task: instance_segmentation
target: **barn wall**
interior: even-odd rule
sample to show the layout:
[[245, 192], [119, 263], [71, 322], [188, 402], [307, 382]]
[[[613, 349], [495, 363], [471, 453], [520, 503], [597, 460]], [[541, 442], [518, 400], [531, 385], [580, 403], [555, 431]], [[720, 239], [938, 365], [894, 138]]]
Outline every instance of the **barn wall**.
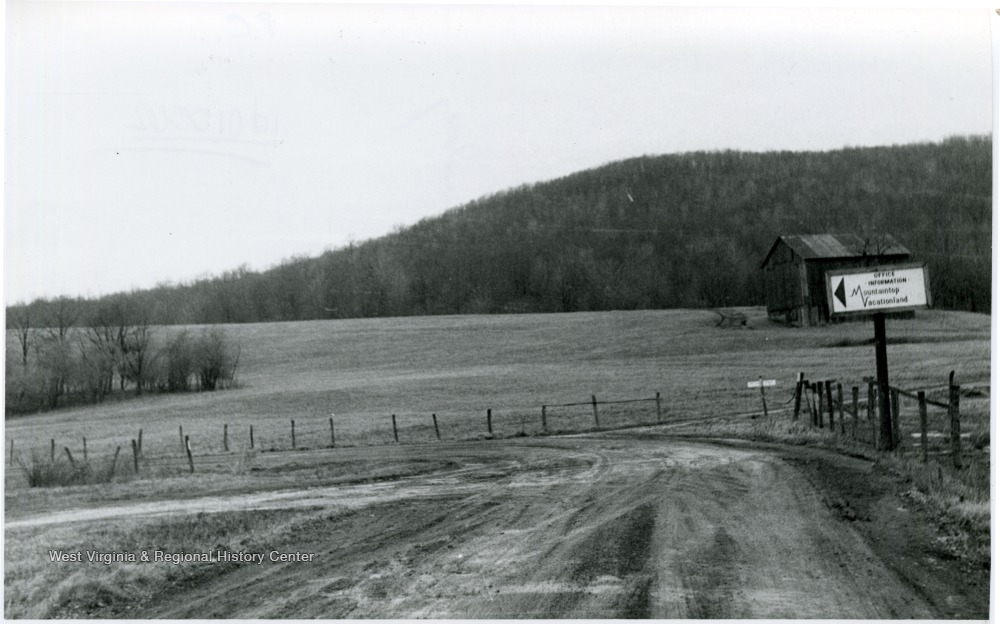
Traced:
[[[803, 325], [813, 325], [832, 322], [826, 297], [825, 272], [835, 269], [851, 268], [875, 264], [871, 258], [804, 259], [783, 241], [779, 241], [763, 270], [766, 306], [770, 318]], [[909, 261], [909, 255], [879, 256], [877, 263], [888, 264]], [[869, 318], [866, 314], [857, 318]]]
[[780, 243], [771, 256], [768, 263], [764, 268], [765, 294], [767, 309], [770, 317], [788, 320], [796, 320], [790, 317], [802, 304], [802, 292], [799, 278], [801, 261], [786, 244]]

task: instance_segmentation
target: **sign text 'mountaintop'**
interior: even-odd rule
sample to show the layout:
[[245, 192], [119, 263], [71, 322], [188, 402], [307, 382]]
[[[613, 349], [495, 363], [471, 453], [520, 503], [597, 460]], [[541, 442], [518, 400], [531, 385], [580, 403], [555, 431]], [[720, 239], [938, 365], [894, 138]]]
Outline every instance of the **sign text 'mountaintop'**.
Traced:
[[826, 284], [831, 314], [842, 314], [919, 308], [928, 306], [931, 300], [927, 289], [926, 268], [918, 265], [898, 265], [875, 268], [835, 270], [826, 273]]

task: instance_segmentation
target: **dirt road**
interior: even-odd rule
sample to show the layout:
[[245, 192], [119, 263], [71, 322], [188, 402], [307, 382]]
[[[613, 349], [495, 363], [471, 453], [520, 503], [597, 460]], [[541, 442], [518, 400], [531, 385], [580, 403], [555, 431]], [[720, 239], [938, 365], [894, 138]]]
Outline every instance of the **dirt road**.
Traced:
[[[864, 481], [869, 463], [805, 450], [793, 458], [771, 449], [704, 444], [630, 433], [555, 438], [346, 450], [340, 454], [360, 453], [453, 460], [450, 468], [396, 481], [93, 510], [90, 517], [224, 509], [322, 508], [326, 511], [279, 546], [282, 552], [315, 553], [310, 562], [250, 564], [192, 579], [167, 591], [141, 615], [150, 618], [626, 618], [826, 618], [849, 619], [987, 617], [988, 597], [972, 607], [953, 571], [945, 566], [931, 580], [915, 581], [906, 561], [886, 554], [896, 546], [878, 542], [862, 525], [878, 521], [878, 498], [861, 518], [849, 517], [816, 487], [816, 477], [800, 465], [822, 455], [822, 471], [842, 471]], [[73, 514], [22, 520], [24, 524], [67, 521]], [[934, 569], [933, 553], [920, 552], [918, 565]]]

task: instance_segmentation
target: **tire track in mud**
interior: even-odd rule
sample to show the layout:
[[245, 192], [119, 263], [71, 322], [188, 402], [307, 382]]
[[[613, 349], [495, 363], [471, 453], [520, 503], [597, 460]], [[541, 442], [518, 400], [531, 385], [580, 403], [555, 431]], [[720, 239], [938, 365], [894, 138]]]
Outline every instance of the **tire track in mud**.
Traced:
[[644, 503], [632, 509], [613, 521], [597, 527], [581, 544], [582, 560], [570, 574], [570, 578], [591, 580], [601, 576], [610, 576], [622, 579], [623, 585], [622, 595], [616, 606], [623, 618], [649, 618], [649, 589], [654, 579], [647, 568], [652, 549], [653, 533], [657, 512], [651, 503]]
[[685, 597], [687, 616], [694, 619], [733, 619], [736, 612], [734, 594], [739, 588], [735, 562], [738, 555], [738, 545], [724, 529], [718, 528], [709, 543], [695, 548], [681, 565], [679, 570], [685, 587], [688, 591]]
[[[309, 497], [322, 512], [282, 549], [319, 553], [313, 562], [242, 567], [202, 583], [196, 581], [163, 594], [145, 609], [143, 617], [316, 618], [400, 619], [405, 618], [838, 618], [933, 617], [925, 601], [888, 571], [853, 528], [823, 504], [822, 498], [800, 472], [768, 451], [731, 448], [673, 440], [591, 435], [532, 442], [494, 442], [480, 454], [477, 445], [461, 446], [463, 467], [447, 474], [413, 477], [372, 490]], [[353, 495], [355, 505], [342, 504]]]

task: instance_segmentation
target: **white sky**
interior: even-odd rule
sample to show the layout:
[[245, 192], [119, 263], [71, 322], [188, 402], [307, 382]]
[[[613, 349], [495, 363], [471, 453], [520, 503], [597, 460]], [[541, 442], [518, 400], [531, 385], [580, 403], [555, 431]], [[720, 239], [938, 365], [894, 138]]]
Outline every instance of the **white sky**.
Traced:
[[560, 7], [400, 6], [388, 8], [310, 4], [15, 2], [7, 4], [5, 100], [5, 302], [12, 303], [46, 295], [94, 296], [230, 270], [244, 263], [261, 270], [293, 255], [308, 255], [380, 235], [492, 192], [635, 156], [701, 150], [811, 150], [911, 142], [992, 131], [990, 19], [988, 10], [801, 10]]

